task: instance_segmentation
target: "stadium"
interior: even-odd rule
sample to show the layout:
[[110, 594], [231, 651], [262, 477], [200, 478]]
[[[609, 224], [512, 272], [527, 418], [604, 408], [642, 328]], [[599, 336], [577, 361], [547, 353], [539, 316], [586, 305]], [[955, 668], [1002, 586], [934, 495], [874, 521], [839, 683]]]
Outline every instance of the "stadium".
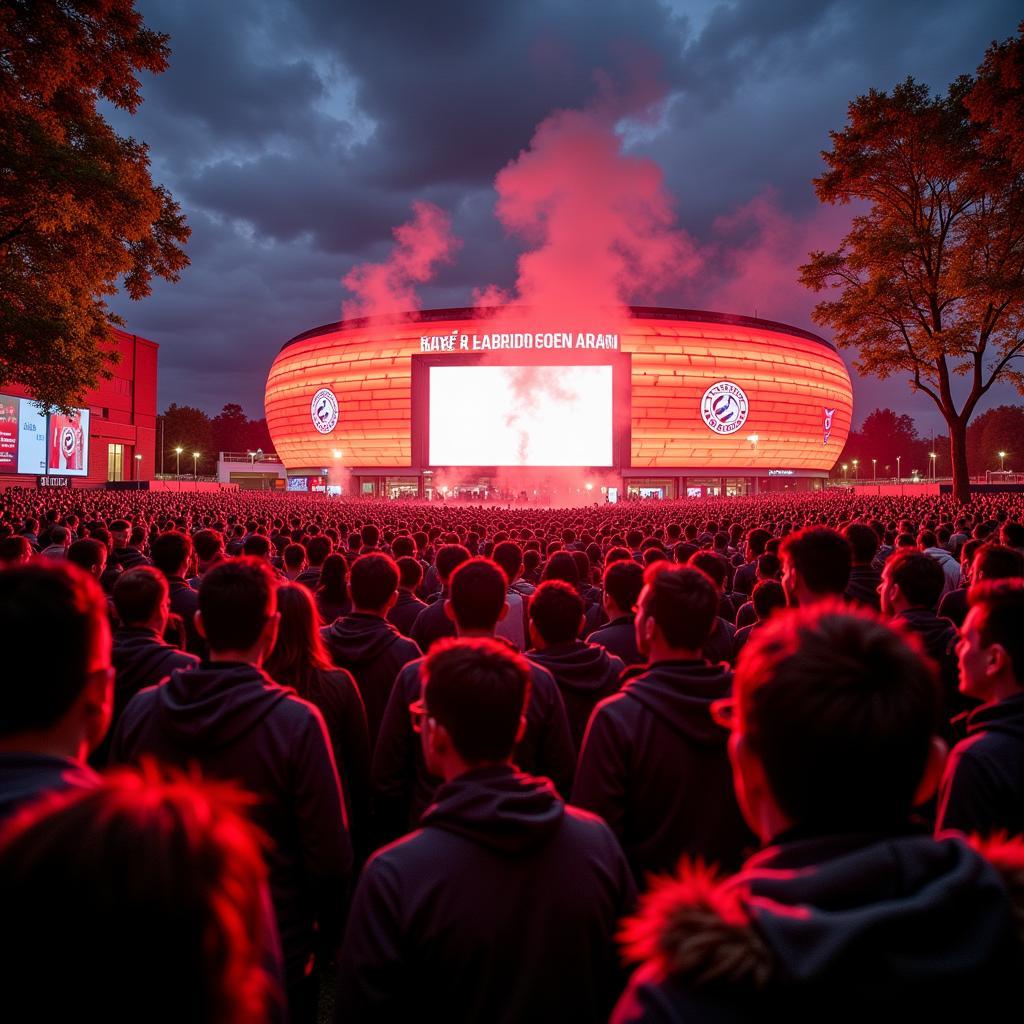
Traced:
[[265, 398], [268, 425], [289, 477], [289, 489], [386, 497], [472, 497], [544, 501], [576, 495], [591, 501], [638, 497], [707, 497], [821, 489], [852, 427], [852, 385], [846, 366], [833, 346], [812, 332], [765, 320], [696, 310], [632, 307], [618, 315], [567, 324], [514, 307], [427, 310], [397, 319], [348, 320], [308, 330], [285, 343], [270, 369]]

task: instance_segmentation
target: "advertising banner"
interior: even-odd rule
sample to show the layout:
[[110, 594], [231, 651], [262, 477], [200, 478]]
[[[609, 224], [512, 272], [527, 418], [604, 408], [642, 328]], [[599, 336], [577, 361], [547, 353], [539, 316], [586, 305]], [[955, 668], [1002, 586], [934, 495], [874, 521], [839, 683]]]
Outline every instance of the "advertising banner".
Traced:
[[72, 476], [85, 476], [88, 472], [88, 445], [89, 411], [85, 409], [76, 409], [69, 415], [54, 412], [49, 419], [49, 436], [48, 473]]
[[27, 399], [20, 399], [17, 456], [17, 472], [23, 474], [42, 475], [47, 473], [46, 456], [46, 415], [39, 406]]
[[18, 465], [18, 424], [20, 399], [13, 397], [0, 395], [0, 473], [16, 473]]

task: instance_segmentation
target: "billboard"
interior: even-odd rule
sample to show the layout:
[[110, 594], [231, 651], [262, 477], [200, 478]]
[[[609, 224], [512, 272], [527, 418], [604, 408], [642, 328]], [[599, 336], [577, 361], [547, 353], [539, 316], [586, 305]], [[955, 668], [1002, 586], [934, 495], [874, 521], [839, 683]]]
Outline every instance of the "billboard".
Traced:
[[75, 409], [69, 415], [54, 413], [50, 415], [47, 432], [48, 440], [48, 456], [47, 473], [55, 475], [78, 476], [86, 476], [88, 472], [88, 443], [89, 411], [85, 409]]
[[[29, 399], [10, 396], [0, 395], [0, 474], [46, 475], [48, 471], [47, 454], [47, 416], [41, 408]], [[87, 443], [83, 437], [83, 446]]]

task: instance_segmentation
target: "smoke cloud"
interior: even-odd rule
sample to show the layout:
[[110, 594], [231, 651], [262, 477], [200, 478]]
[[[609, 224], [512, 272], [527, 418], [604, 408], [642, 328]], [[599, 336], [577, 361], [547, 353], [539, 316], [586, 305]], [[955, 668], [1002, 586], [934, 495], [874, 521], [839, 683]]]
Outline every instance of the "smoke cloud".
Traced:
[[357, 265], [344, 277], [342, 283], [356, 297], [342, 302], [342, 319], [372, 316], [391, 316], [420, 308], [415, 286], [430, 280], [439, 264], [450, 262], [462, 242], [452, 235], [450, 217], [441, 209], [430, 202], [418, 201], [413, 203], [413, 218], [393, 230], [395, 244], [389, 256], [381, 263], [365, 263]]

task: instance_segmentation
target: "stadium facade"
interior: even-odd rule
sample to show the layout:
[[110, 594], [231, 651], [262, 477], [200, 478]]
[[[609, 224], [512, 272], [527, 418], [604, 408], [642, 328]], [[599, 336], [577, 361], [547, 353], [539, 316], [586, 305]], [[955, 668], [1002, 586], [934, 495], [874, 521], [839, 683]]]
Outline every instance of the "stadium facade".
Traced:
[[711, 496], [819, 488], [839, 457], [852, 424], [852, 385], [846, 366], [832, 344], [809, 332], [772, 321], [693, 310], [633, 307], [623, 314], [567, 324], [514, 307], [428, 310], [401, 318], [349, 320], [308, 330], [285, 343], [270, 369], [265, 398], [268, 425], [294, 490], [335, 490], [375, 496], [437, 496], [437, 492], [530, 496], [563, 486], [587, 487], [586, 498]]

